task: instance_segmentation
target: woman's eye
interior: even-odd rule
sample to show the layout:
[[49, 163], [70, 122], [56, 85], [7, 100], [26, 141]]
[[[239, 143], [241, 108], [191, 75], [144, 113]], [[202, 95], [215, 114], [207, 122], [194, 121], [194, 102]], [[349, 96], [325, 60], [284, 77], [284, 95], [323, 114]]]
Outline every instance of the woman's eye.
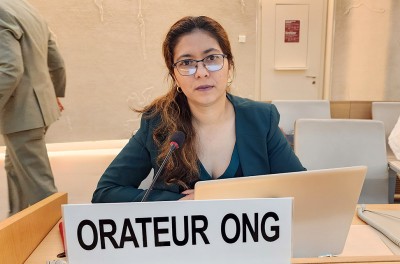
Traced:
[[216, 56], [215, 55], [211, 55], [207, 57], [206, 60], [211, 61], [215, 60], [216, 58]]
[[180, 65], [183, 66], [189, 66], [193, 64], [193, 61], [191, 60], [185, 60], [181, 61]]

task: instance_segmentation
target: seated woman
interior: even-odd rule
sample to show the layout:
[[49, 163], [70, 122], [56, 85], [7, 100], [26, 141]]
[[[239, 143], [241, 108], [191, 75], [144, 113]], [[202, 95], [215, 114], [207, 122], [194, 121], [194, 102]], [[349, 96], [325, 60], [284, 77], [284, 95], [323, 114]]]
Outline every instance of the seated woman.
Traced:
[[163, 54], [171, 79], [171, 86], [168, 92], [138, 112], [142, 113], [140, 129], [131, 139], [103, 174], [94, 193], [92, 202], [126, 202], [141, 201], [145, 193], [139, 186], [152, 169], [157, 170], [169, 151], [171, 136], [175, 131], [181, 131], [187, 136], [184, 145], [171, 155], [150, 193], [148, 200], [154, 201], [171, 200], [188, 200], [194, 197], [194, 184], [198, 181], [299, 171], [305, 170], [278, 126], [279, 114], [274, 105], [238, 97], [228, 93], [234, 70], [234, 61], [227, 34], [219, 23], [206, 16], [182, 18], [171, 27], [163, 43]]

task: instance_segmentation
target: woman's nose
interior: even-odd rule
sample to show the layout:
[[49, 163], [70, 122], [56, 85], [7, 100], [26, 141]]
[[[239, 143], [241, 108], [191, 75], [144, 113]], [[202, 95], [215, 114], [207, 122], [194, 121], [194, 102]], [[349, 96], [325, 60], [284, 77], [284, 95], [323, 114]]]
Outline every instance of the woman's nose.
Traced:
[[195, 75], [197, 78], [200, 77], [204, 77], [209, 76], [209, 72], [205, 66], [203, 62], [198, 62], [197, 67], [197, 69]]

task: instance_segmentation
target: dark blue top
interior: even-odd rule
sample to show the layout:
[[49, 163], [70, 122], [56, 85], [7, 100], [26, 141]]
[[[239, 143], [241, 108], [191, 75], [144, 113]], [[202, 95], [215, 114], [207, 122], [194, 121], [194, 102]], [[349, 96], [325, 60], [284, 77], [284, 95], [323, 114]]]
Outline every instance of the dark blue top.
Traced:
[[[236, 146], [242, 175], [250, 176], [300, 171], [305, 170], [278, 126], [279, 120], [279, 114], [275, 106], [269, 103], [259, 102], [227, 94], [227, 97], [233, 105], [235, 112]], [[159, 118], [142, 118], [140, 128], [105, 171], [101, 178], [93, 195], [92, 202], [96, 203], [105, 202], [125, 202], [140, 201], [146, 190], [138, 189], [139, 185], [147, 176], [152, 169], [159, 170], [156, 161], [159, 150], [152, 137], [153, 131], [159, 122]], [[184, 196], [178, 185], [167, 185], [160, 178], [155, 184], [148, 198], [151, 201], [177, 200]], [[210, 175], [199, 165], [199, 180], [211, 180]]]
[[[237, 145], [235, 144], [234, 148], [229, 165], [228, 166], [224, 173], [218, 177], [219, 179], [228, 178], [239, 177], [243, 176], [243, 173], [241, 169], [238, 151], [237, 149]], [[208, 173], [201, 162], [199, 162], [200, 172], [200, 180], [213, 180], [212, 176]]]

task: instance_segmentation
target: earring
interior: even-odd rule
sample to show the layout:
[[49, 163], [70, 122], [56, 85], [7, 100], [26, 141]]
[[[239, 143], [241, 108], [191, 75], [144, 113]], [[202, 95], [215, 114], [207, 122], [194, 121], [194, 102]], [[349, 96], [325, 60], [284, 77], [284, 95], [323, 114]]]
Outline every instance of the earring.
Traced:
[[176, 89], [178, 93], [182, 93], [183, 92], [181, 88], [182, 87], [177, 86]]
[[227, 85], [227, 87], [230, 87], [233, 81], [231, 78], [228, 78]]

